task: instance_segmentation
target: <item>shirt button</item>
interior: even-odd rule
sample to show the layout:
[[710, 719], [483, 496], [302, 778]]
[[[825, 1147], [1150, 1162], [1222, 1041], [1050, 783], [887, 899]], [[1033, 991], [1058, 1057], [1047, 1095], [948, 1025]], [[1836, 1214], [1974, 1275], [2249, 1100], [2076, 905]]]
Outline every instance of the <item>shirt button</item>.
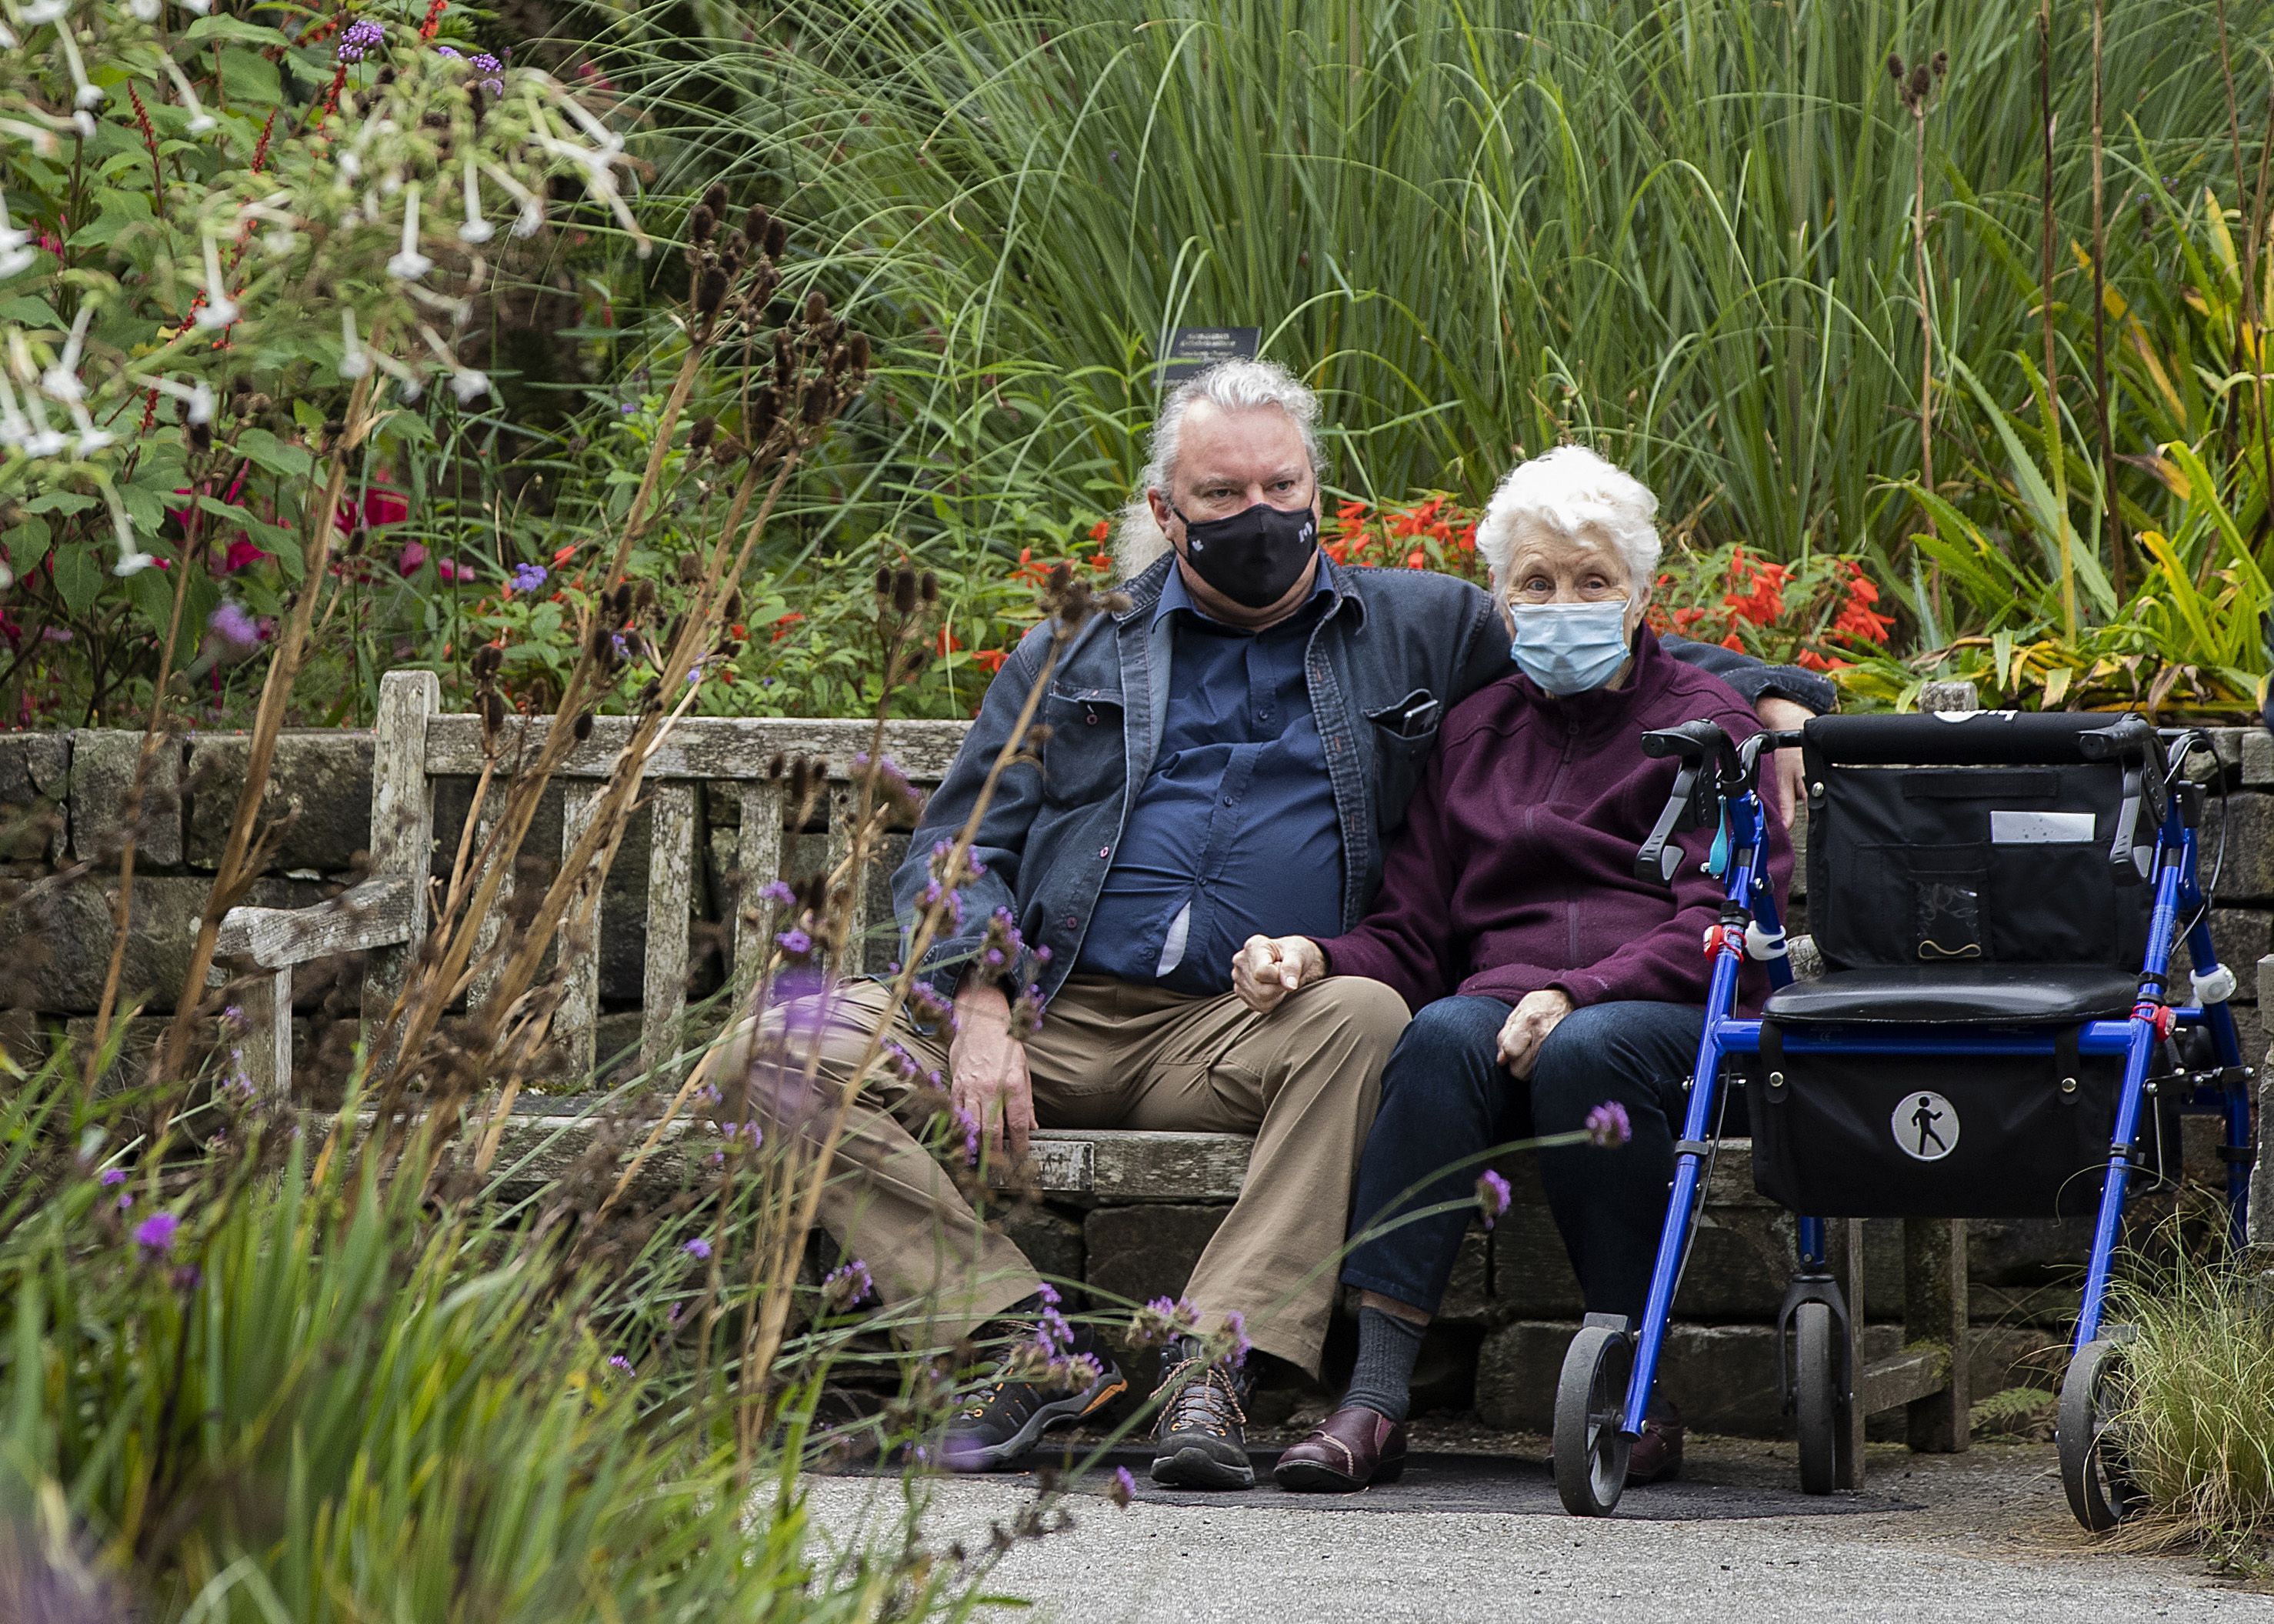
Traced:
[[1098, 857], [1102, 860], [1109, 858], [1110, 854], [1110, 846], [1101, 846]]

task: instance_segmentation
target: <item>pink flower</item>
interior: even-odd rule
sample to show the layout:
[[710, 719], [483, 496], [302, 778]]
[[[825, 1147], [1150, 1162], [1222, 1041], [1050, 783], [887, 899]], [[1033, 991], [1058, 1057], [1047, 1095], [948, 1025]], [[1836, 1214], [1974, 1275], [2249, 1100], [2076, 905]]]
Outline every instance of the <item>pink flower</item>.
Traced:
[[1477, 1196], [1486, 1229], [1490, 1229], [1497, 1219], [1507, 1211], [1511, 1200], [1511, 1189], [1506, 1178], [1496, 1170], [1487, 1169], [1477, 1181]]
[[156, 1257], [170, 1251], [180, 1224], [179, 1217], [170, 1213], [162, 1211], [152, 1214], [135, 1229], [134, 1240], [147, 1255]]
[[1593, 1145], [1603, 1147], [1615, 1147], [1627, 1143], [1632, 1137], [1630, 1120], [1623, 1103], [1608, 1101], [1591, 1110], [1585, 1120], [1585, 1129]]
[[246, 538], [241, 536], [229, 544], [217, 573], [231, 574], [273, 557], [270, 553], [260, 549]]
[[414, 574], [427, 560], [428, 549], [420, 542], [411, 541], [404, 545], [397, 563], [398, 573], [406, 577]]

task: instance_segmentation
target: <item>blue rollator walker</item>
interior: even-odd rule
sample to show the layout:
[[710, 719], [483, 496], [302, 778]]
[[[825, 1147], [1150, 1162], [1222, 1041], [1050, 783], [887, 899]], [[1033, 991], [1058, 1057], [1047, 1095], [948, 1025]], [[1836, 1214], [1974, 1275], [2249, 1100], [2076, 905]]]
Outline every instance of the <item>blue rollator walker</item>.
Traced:
[[[2216, 960], [2197, 861], [2206, 793], [2181, 771], [2207, 734], [2155, 729], [2138, 716], [1979, 712], [1815, 718], [1796, 733], [1763, 733], [1737, 745], [1712, 722], [1646, 733], [1645, 750], [1679, 763], [1672, 794], [1636, 865], [1645, 883], [1668, 883], [1682, 860], [1675, 831], [1719, 826], [1712, 862], [1726, 882], [1726, 900], [1705, 944], [1714, 963], [1665, 1222], [1641, 1326], [1590, 1314], [1567, 1351], [1556, 1397], [1553, 1450], [1559, 1496], [1574, 1515], [1608, 1515], [1621, 1499], [1630, 1448], [1647, 1410], [1729, 1088], [1745, 1082], [1757, 1188], [1798, 1214], [1798, 1259], [1778, 1324], [1805, 1492], [1829, 1492], [1838, 1481], [1856, 1388], [1847, 1305], [1827, 1262], [1826, 1219], [2065, 1217], [2097, 1205], [2097, 1219], [2057, 1425], [2062, 1478], [2073, 1513], [2088, 1530], [2112, 1528], [2139, 1506], [2119, 1433], [2108, 1425], [2110, 1385], [2130, 1329], [2102, 1323], [2112, 1259], [2135, 1181], [2176, 1177], [2179, 1110], [2217, 1112], [2224, 1118], [2230, 1245], [2243, 1244], [2254, 1094], [2226, 1003], [2235, 981]], [[1809, 799], [1809, 921], [1826, 974], [1795, 981], [1767, 876], [1758, 767], [1765, 751], [1802, 748]], [[1740, 968], [1747, 955], [1766, 963], [1773, 989], [1758, 1020], [1736, 1017]], [[2173, 997], [2172, 952], [2184, 935], [2194, 974]]]

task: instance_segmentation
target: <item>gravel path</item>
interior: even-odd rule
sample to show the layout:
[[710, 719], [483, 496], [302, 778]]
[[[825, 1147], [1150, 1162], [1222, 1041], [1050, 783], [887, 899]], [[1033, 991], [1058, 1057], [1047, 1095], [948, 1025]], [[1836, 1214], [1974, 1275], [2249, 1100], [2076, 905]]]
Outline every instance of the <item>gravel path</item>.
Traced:
[[[2049, 1446], [1986, 1446], [1961, 1457], [1912, 1456], [1899, 1447], [1873, 1447], [1864, 1492], [1811, 1500], [1794, 1490], [1788, 1446], [1695, 1440], [1683, 1482], [1631, 1492], [1615, 1520], [1589, 1523], [1561, 1514], [1538, 1442], [1517, 1440], [1505, 1454], [1434, 1454], [1417, 1459], [1400, 1485], [1354, 1497], [1293, 1498], [1269, 1486], [1231, 1497], [1171, 1494], [1152, 1489], [1135, 1455], [1138, 1500], [1125, 1510], [1103, 1499], [1103, 1472], [1084, 1477], [1065, 1500], [1075, 1527], [1013, 1550], [996, 1570], [990, 1591], [1036, 1603], [1033, 1611], [989, 1610], [982, 1616], [1108, 1624], [1233, 1620], [1365, 1624], [1449, 1620], [1729, 1621], [1736, 1624], [1931, 1619], [1939, 1624], [2066, 1619], [2274, 1620], [2274, 1598], [2219, 1583], [2199, 1559], [2115, 1553], [2091, 1545], [2067, 1519]], [[1021, 1474], [941, 1484], [930, 1526], [937, 1537], [983, 1544], [989, 1525], [1032, 1501], [1037, 1482]], [[840, 1477], [816, 1482], [814, 1506], [825, 1530], [849, 1534], [884, 1481]]]

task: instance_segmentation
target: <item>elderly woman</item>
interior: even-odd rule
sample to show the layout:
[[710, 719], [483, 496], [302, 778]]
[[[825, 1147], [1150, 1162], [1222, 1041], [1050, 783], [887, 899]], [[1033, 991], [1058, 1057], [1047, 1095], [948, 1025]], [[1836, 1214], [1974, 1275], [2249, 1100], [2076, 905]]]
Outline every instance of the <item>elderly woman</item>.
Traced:
[[[1368, 976], [1397, 989], [1415, 1014], [1386, 1065], [1381, 1106], [1363, 1154], [1344, 1281], [1361, 1292], [1359, 1363], [1341, 1408], [1282, 1458], [1275, 1475], [1290, 1490], [1352, 1491], [1402, 1470], [1408, 1384], [1425, 1326], [1437, 1309], [1472, 1207], [1397, 1222], [1401, 1214], [1471, 1195], [1489, 1147], [1532, 1131], [1551, 1136], [1625, 1116], [1632, 1142], [1615, 1150], [1583, 1146], [1541, 1152], [1540, 1171], [1588, 1310], [1640, 1319], [1673, 1169], [1673, 1142], [1701, 1028], [1709, 966], [1700, 945], [1721, 904], [1720, 883], [1700, 870], [1712, 831], [1683, 837], [1685, 861], [1670, 891], [1636, 880], [1633, 859], [1669, 793], [1676, 763], [1643, 754], [1643, 733], [1702, 718], [1748, 737], [1756, 719], [1734, 690], [1664, 654], [1644, 619], [1660, 547], [1653, 493], [1588, 449], [1565, 446], [1514, 469], [1494, 495], [1477, 537], [1513, 625], [1513, 668], [1450, 711], [1370, 915], [1342, 936], [1250, 938], [1235, 962], [1235, 989], [1259, 1011], [1325, 974]], [[1671, 1412], [1653, 1416], [1633, 1451], [1630, 1484], [1667, 1475], [1679, 1465], [1681, 1426]], [[1792, 861], [1781, 819], [1771, 818], [1771, 874], [1781, 894]]]

